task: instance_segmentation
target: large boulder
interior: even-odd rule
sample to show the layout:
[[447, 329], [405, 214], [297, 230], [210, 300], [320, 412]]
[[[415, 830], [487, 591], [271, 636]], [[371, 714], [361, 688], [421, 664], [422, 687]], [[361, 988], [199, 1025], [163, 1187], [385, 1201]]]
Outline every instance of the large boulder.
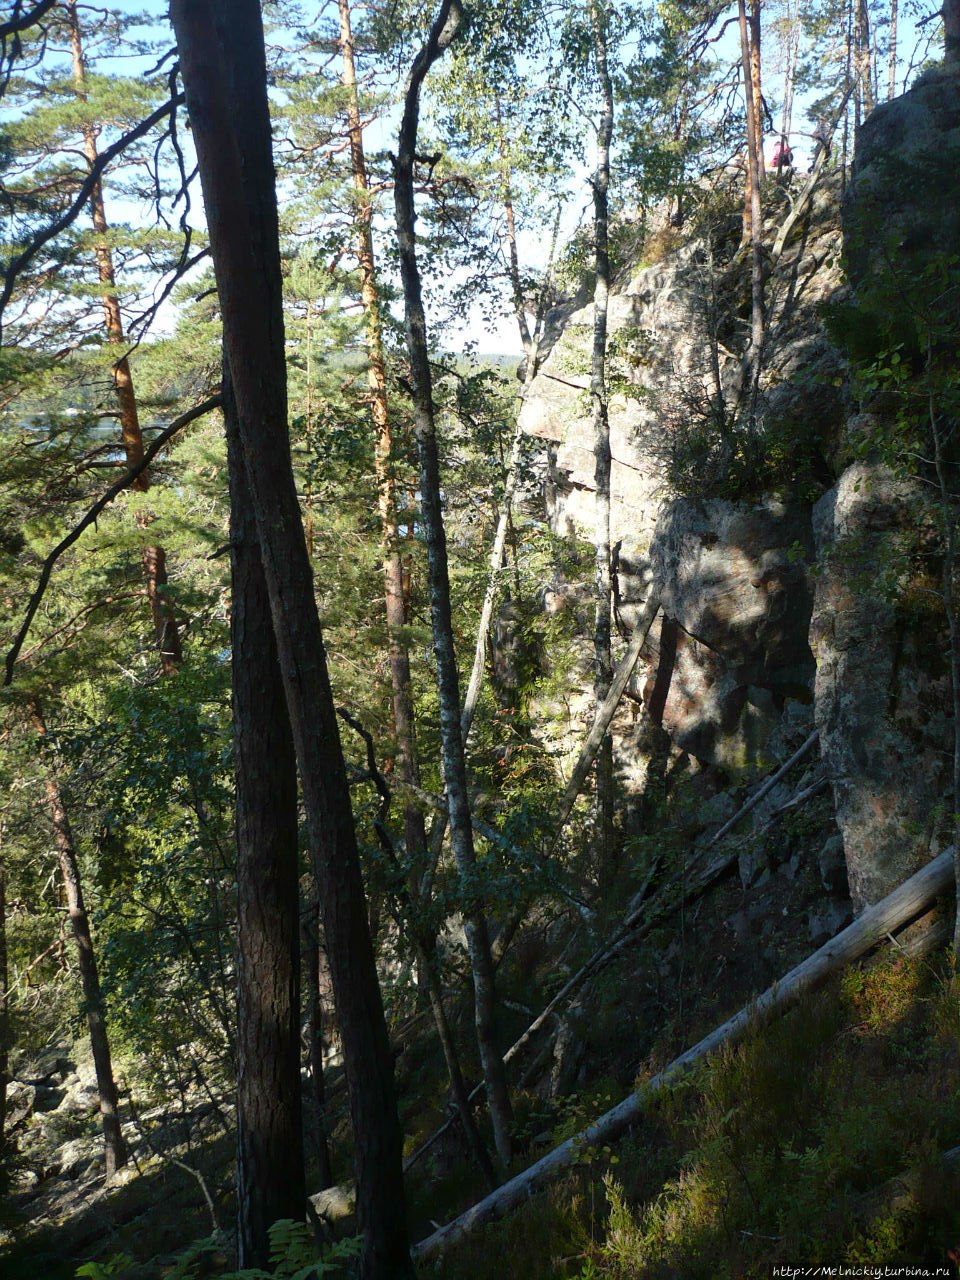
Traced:
[[952, 739], [949, 676], [943, 654], [944, 623], [940, 603], [924, 574], [922, 554], [937, 537], [920, 483], [894, 474], [880, 463], [861, 462], [851, 466], [813, 509], [818, 568], [810, 635], [816, 659], [815, 710], [822, 754], [830, 770], [838, 825], [843, 838], [851, 896], [858, 911], [885, 896], [938, 851], [938, 819], [948, 783]]

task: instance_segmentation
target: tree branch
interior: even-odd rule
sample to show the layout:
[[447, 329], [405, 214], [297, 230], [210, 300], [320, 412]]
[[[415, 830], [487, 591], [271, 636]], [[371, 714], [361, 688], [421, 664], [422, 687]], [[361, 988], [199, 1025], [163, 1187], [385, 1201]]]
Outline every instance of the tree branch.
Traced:
[[219, 393], [196, 405], [176, 419], [158, 435], [145, 451], [142, 460], [111, 485], [75, 526], [48, 555], [43, 564], [38, 583], [30, 599], [23, 622], [5, 660], [4, 687], [12, 684], [14, 668], [36, 612], [42, 600], [53, 569], [57, 561], [96, 520], [105, 507], [144, 472], [169, 440], [181, 430], [199, 417], [221, 406], [222, 399]]
[[61, 216], [34, 237], [21, 253], [11, 260], [3, 271], [4, 283], [0, 299], [0, 338], [2, 338], [2, 319], [13, 293], [18, 277], [45, 245], [73, 223], [86, 204], [108, 165], [132, 143], [150, 132], [156, 124], [175, 111], [186, 99], [180, 94], [160, 107], [102, 152], [91, 166], [70, 207]]
[[23, 14], [20, 13], [21, 0], [16, 0], [12, 17], [0, 25], [0, 40], [4, 40], [12, 35], [16, 35], [34, 25], [48, 12], [54, 7], [58, 0], [41, 0], [30, 10]]

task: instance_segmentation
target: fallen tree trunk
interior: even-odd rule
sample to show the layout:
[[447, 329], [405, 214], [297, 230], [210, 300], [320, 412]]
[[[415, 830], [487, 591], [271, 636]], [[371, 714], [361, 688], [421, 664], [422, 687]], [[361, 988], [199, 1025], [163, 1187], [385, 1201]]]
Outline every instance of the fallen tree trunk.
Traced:
[[859, 918], [752, 1002], [685, 1052], [663, 1070], [587, 1128], [566, 1141], [443, 1228], [415, 1246], [412, 1256], [419, 1265], [462, 1239], [473, 1230], [510, 1212], [543, 1186], [575, 1163], [583, 1150], [612, 1141], [637, 1120], [659, 1093], [678, 1079], [684, 1071], [724, 1045], [736, 1042], [750, 1029], [782, 1013], [838, 969], [860, 957], [889, 932], [901, 928], [927, 909], [935, 898], [953, 886], [953, 851], [951, 846], [882, 901], [864, 912]]
[[[857, 1197], [852, 1206], [852, 1215], [855, 1220], [874, 1220], [881, 1215], [901, 1214], [910, 1210], [915, 1204], [922, 1185], [923, 1173], [922, 1166], [916, 1165], [890, 1179], [879, 1187]], [[960, 1147], [954, 1147], [942, 1152], [935, 1160], [934, 1167], [938, 1166], [941, 1174], [956, 1174], [960, 1167]]]

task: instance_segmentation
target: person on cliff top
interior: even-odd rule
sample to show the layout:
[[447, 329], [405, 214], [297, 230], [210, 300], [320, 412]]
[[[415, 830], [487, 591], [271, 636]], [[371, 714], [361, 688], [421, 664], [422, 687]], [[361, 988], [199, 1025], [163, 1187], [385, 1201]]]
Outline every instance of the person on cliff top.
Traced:
[[777, 170], [778, 176], [785, 170], [792, 170], [793, 166], [793, 157], [788, 141], [784, 135], [777, 142], [772, 159], [772, 166]]

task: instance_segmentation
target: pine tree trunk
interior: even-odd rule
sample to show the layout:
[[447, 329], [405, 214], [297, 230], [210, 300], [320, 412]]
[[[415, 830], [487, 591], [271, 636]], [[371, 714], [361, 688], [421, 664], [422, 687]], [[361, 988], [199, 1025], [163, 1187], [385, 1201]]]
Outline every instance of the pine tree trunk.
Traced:
[[758, 160], [758, 171], [761, 176], [765, 173], [765, 164], [763, 144], [764, 136], [764, 108], [762, 92], [761, 61], [761, 0], [751, 0], [751, 9], [748, 23], [749, 29], [750, 61], [750, 81], [753, 99], [754, 137]]
[[863, 39], [861, 23], [861, 0], [851, 0], [850, 22], [851, 58], [855, 83], [854, 106], [854, 134], [855, 138], [862, 124], [865, 92], [862, 73]]
[[[158, 649], [164, 674], [173, 674], [182, 662], [182, 650], [177, 620], [163, 598], [168, 581], [165, 552], [160, 545], [146, 545], [142, 552], [142, 565]], [[89, 196], [93, 226], [98, 238], [95, 249], [108, 344], [120, 347], [125, 345], [125, 334], [117, 289], [113, 258], [108, 239], [109, 228], [106, 217], [102, 183], [98, 178]], [[121, 440], [128, 468], [138, 465], [143, 457], [144, 448], [134, 385], [128, 359], [125, 353], [113, 365], [113, 378], [121, 425]], [[78, 97], [84, 102], [86, 74], [81, 33], [75, 0], [68, 0], [67, 21], [70, 33], [73, 75]], [[97, 130], [87, 122], [82, 127], [84, 155], [90, 172], [98, 161]], [[131, 487], [144, 494], [150, 487], [149, 472], [144, 470]], [[142, 509], [137, 518], [139, 528], [146, 529], [152, 521], [150, 514]]]
[[864, 116], [870, 115], [875, 105], [874, 83], [875, 79], [875, 59], [871, 40], [869, 14], [866, 0], [856, 0], [857, 52], [857, 66]]
[[[611, 647], [611, 456], [606, 375], [609, 282], [608, 203], [610, 168], [610, 151], [614, 119], [613, 90], [607, 62], [607, 19], [605, 7], [599, 0], [592, 0], [590, 11], [598, 92], [601, 105], [597, 145], [597, 164], [593, 180], [595, 264], [594, 317], [590, 380], [595, 466], [595, 522], [594, 531], [595, 567], [594, 687], [598, 708], [602, 706], [610, 687], [613, 669]], [[612, 738], [606, 733], [597, 756], [597, 820], [601, 879], [607, 875], [614, 866], [614, 782]]]
[[[419, 788], [421, 783], [416, 749], [414, 707], [408, 646], [403, 637], [407, 619], [396, 511], [396, 489], [393, 473], [393, 440], [388, 405], [379, 292], [376, 278], [371, 223], [372, 208], [365, 159], [354, 56], [350, 0], [338, 0], [343, 84], [347, 91], [346, 109], [353, 181], [359, 200], [356, 221], [357, 256], [366, 333], [366, 344], [371, 411], [375, 430], [375, 466], [384, 560], [385, 605], [390, 642], [389, 654], [398, 773], [402, 783]], [[409, 792], [405, 800], [404, 825], [408, 860], [412, 863], [422, 860], [427, 845], [423, 810], [409, 799]]]
[[754, 95], [751, 89], [750, 46], [745, 6], [745, 0], [738, 0], [738, 13], [741, 42], [742, 68], [744, 82], [747, 124], [749, 186], [750, 204], [751, 286], [751, 338], [747, 364], [749, 379], [749, 399], [751, 416], [755, 407], [760, 374], [764, 326], [762, 235], [763, 226], [760, 193], [759, 161], [756, 144], [757, 130], [754, 108]]
[[302, 1219], [305, 1209], [300, 1082], [298, 817], [295, 755], [275, 644], [268, 597], [241, 452], [236, 409], [225, 362], [222, 393], [230, 478], [231, 620], [237, 883], [237, 1178], [239, 1266], [265, 1267], [270, 1257], [269, 1227], [280, 1218]]
[[848, 106], [844, 108], [841, 163], [841, 196], [845, 196], [849, 153], [850, 98], [852, 102], [855, 129], [859, 123], [859, 94], [853, 78], [853, 0], [846, 0], [842, 12], [841, 24], [844, 48], [844, 89], [848, 99]]
[[[114, 1077], [95, 954], [83, 897], [76, 849], [53, 762], [44, 758], [46, 797], [54, 831], [59, 867], [64, 885], [70, 922], [77, 950], [83, 997], [94, 1062], [105, 1147], [105, 1171], [108, 1181], [127, 1161], [127, 1152], [120, 1125], [117, 1090]], [[45, 757], [44, 742], [47, 732], [39, 700], [33, 700], [29, 705], [30, 720], [40, 741], [40, 755]]]
[[279, 234], [261, 11], [256, 0], [173, 0], [171, 12], [198, 160], [251, 504], [253, 508], [301, 782], [308, 834], [320, 897], [354, 1130], [359, 1222], [365, 1239], [360, 1271], [364, 1280], [412, 1280], [401, 1168], [402, 1141], [396, 1106], [393, 1065], [367, 920], [353, 816], [289, 448]]
[[790, 26], [788, 34], [787, 53], [784, 82], [782, 122], [781, 127], [781, 155], [784, 148], [789, 147], [789, 139], [792, 123], [792, 113], [801, 28], [799, 8], [799, 0], [795, 0], [794, 6], [790, 17]]
[[420, 88], [429, 68], [454, 37], [462, 13], [456, 0], [443, 0], [426, 45], [417, 57], [408, 78], [395, 170], [395, 197], [399, 254], [405, 305], [405, 321], [419, 459], [422, 520], [427, 546], [432, 623], [437, 670], [441, 742], [452, 846], [464, 893], [465, 929], [473, 977], [476, 1033], [498, 1155], [504, 1166], [510, 1162], [512, 1117], [503, 1064], [496, 1040], [494, 970], [486, 919], [475, 884], [476, 862], [468, 796], [461, 721], [459, 683], [452, 625], [446, 543], [442, 514], [441, 487], [426, 326], [416, 254], [413, 173], [418, 128]]

